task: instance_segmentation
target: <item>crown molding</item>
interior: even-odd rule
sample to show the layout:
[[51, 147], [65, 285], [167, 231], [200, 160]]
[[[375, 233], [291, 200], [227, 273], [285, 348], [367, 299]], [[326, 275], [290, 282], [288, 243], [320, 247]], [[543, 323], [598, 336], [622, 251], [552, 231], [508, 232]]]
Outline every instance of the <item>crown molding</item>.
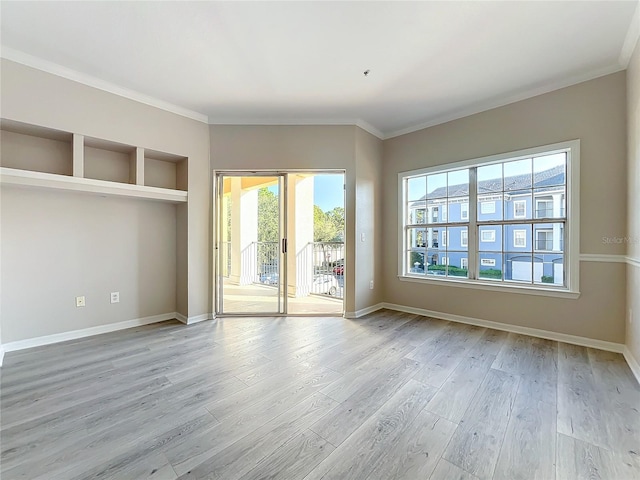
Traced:
[[208, 116], [170, 103], [117, 85], [90, 75], [76, 71], [60, 65], [2, 45], [0, 48], [0, 57], [36, 69], [123, 97], [185, 117], [207, 124]]
[[261, 119], [249, 118], [231, 118], [209, 117], [208, 122], [211, 125], [255, 126], [356, 126], [364, 130], [380, 139], [384, 139], [384, 134], [379, 130], [364, 120], [358, 119], [320, 118], [299, 118], [279, 119], [265, 118]]
[[628, 66], [633, 53], [640, 39], [640, 0], [636, 1], [636, 7], [632, 17], [631, 22], [627, 31], [618, 61], [622, 68], [626, 69]]
[[537, 87], [509, 96], [503, 98], [499, 97], [475, 105], [466, 109], [460, 110], [454, 113], [441, 116], [420, 124], [391, 132], [385, 135], [383, 140], [389, 139], [453, 121], [531, 98], [575, 85], [624, 70], [617, 62], [594, 72], [580, 74], [569, 78]]

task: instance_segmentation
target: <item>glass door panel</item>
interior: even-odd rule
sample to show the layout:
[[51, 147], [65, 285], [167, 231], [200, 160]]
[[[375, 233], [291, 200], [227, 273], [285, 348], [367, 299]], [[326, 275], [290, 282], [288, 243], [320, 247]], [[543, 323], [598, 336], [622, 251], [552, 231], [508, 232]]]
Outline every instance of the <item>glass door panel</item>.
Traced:
[[218, 290], [216, 312], [220, 314], [247, 315], [282, 314], [286, 313], [286, 271], [284, 253], [286, 242], [284, 234], [286, 230], [283, 210], [286, 195], [285, 174], [275, 174], [270, 176], [218, 174], [216, 178], [217, 194], [217, 274]]

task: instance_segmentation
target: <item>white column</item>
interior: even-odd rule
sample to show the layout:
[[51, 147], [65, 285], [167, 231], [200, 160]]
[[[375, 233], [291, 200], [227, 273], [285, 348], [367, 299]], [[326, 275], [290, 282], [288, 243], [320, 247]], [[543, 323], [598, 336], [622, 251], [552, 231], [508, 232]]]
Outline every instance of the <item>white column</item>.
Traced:
[[241, 183], [242, 179], [238, 177], [231, 177], [231, 184], [231, 264], [230, 281], [235, 284], [242, 285], [249, 284], [257, 280], [257, 263], [255, 242], [257, 241], [258, 229], [257, 215], [258, 209], [258, 189], [242, 190]]
[[287, 279], [289, 296], [296, 297], [306, 296], [310, 293], [313, 280], [313, 209], [314, 185], [312, 176], [307, 177], [300, 175], [289, 174], [288, 179], [287, 191], [288, 195], [288, 211], [287, 230], [288, 252]]

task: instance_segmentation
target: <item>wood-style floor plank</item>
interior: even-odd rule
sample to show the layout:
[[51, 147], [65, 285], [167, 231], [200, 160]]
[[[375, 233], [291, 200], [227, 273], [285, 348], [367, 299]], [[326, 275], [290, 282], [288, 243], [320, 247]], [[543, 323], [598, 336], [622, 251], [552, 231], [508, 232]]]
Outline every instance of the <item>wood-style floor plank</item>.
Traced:
[[414, 381], [410, 381], [393, 395], [388, 401], [338, 447], [305, 478], [309, 480], [315, 479], [334, 480], [348, 479], [353, 480], [366, 479], [374, 469], [376, 463], [387, 450], [394, 447], [401, 437], [403, 432], [415, 419], [434, 393], [435, 388]]
[[6, 354], [0, 376], [0, 476], [3, 480], [158, 479], [194, 478], [248, 479], [461, 479], [548, 479], [603, 478], [621, 480], [640, 478], [640, 387], [621, 355], [385, 309], [356, 320], [326, 317], [261, 317], [225, 318], [189, 326], [172, 321]]
[[459, 427], [456, 431], [443, 456], [448, 461], [481, 479], [492, 478], [512, 409], [517, 389], [519, 378], [508, 373], [492, 369], [487, 374], [471, 404], [462, 419]]

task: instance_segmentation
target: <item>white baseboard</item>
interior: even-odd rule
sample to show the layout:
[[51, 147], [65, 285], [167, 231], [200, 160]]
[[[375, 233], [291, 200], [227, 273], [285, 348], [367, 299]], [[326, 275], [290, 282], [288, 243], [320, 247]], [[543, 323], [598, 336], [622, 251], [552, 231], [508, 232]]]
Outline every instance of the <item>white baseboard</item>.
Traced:
[[214, 318], [213, 314], [209, 313], [205, 313], [200, 315], [188, 317], [184, 323], [188, 325], [193, 325], [191, 324], [199, 323], [204, 321], [211, 320]]
[[61, 342], [116, 331], [160, 322], [177, 318], [177, 312], [169, 312], [169, 313], [129, 320], [115, 323], [55, 334], [17, 341], [4, 344], [2, 346], [4, 352], [9, 352]]
[[3, 360], [5, 352], [2, 346], [0, 344], [0, 367], [2, 366], [3, 362]]
[[640, 259], [632, 257], [628, 256], [630, 257], [626, 257], [627, 264], [631, 266], [640, 267]]
[[359, 318], [363, 316], [384, 308], [384, 304], [380, 303], [373, 305], [357, 311], [353, 312], [345, 312], [344, 318], [350, 319], [354, 319]]
[[625, 345], [617, 343], [560, 333], [545, 330], [514, 325], [451, 314], [418, 308], [399, 305], [388, 303], [383, 303], [383, 308], [442, 319], [455, 322], [468, 324], [536, 337], [546, 339], [619, 353], [623, 353]]
[[214, 315], [210, 313], [207, 313], [195, 316], [188, 317], [176, 312], [175, 314], [175, 318], [186, 325], [190, 325], [202, 322], [203, 321], [214, 319]]
[[640, 365], [631, 352], [629, 348], [625, 344], [623, 354], [631, 370], [640, 385]]

